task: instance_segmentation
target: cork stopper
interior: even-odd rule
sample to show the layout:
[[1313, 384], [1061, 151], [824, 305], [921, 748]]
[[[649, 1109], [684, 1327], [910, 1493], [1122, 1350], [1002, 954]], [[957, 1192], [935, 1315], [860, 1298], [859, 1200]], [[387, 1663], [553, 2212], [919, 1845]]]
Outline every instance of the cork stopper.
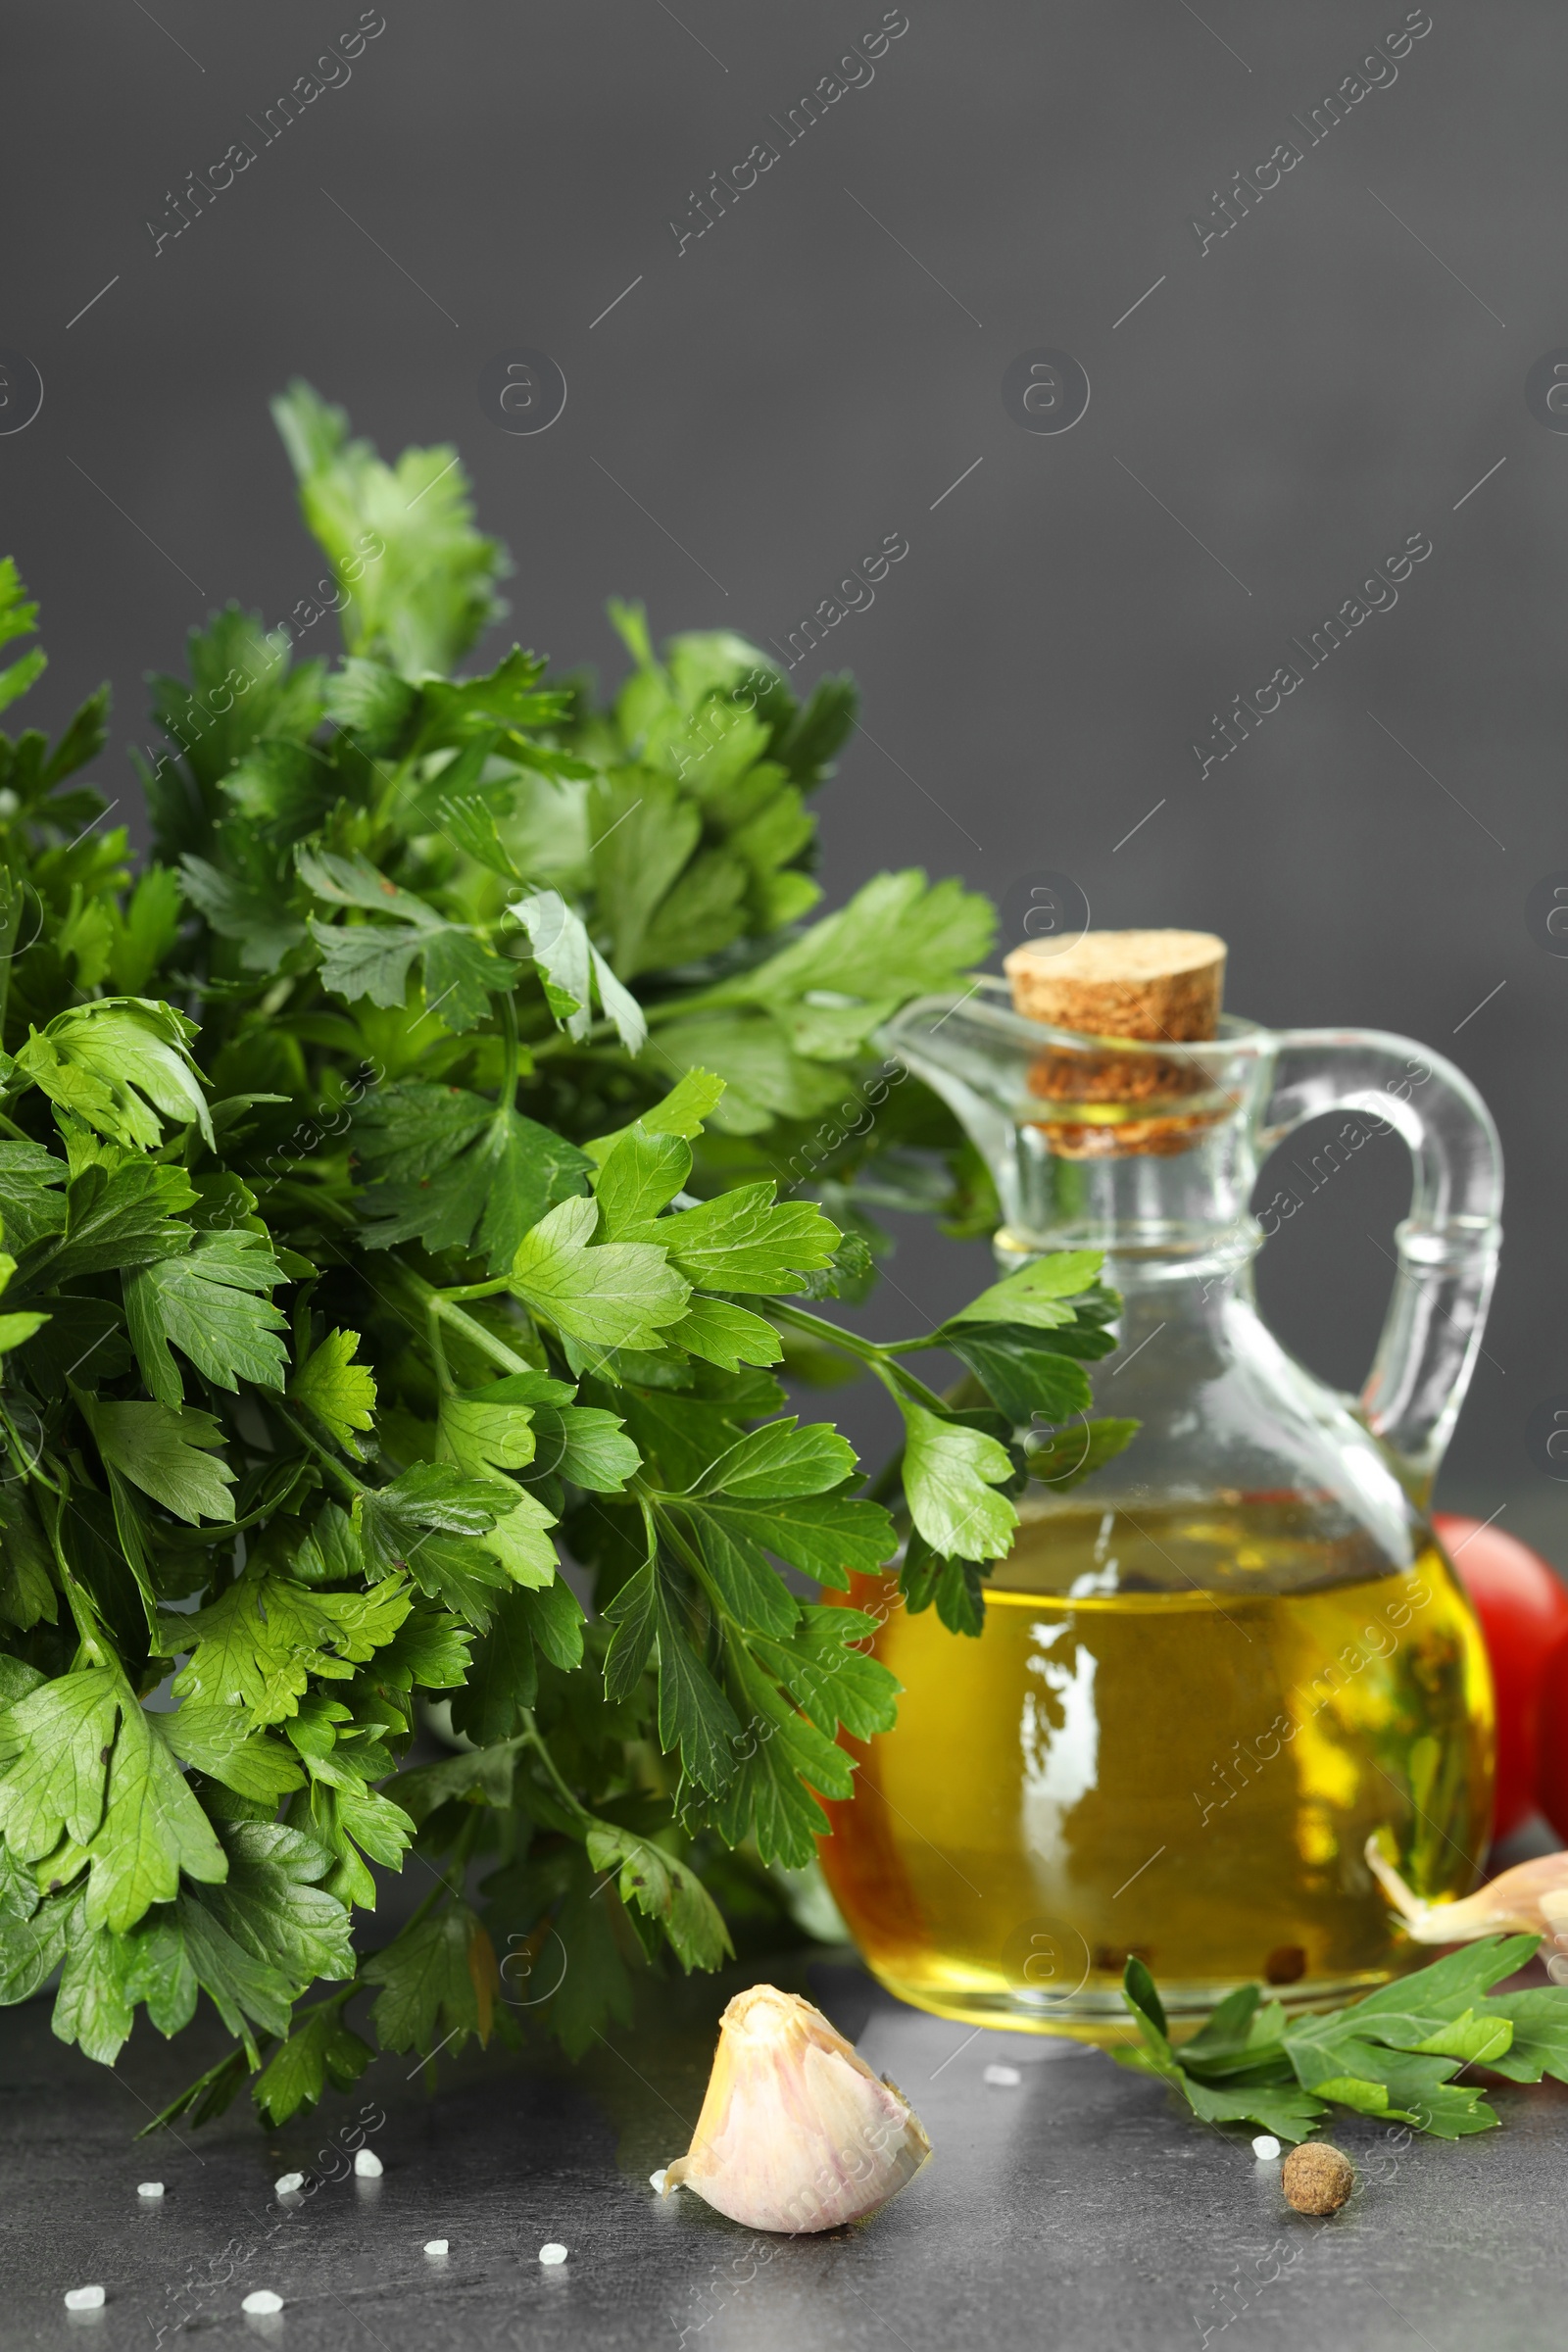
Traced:
[[1087, 932], [1073, 944], [1053, 954], [1033, 945], [1020, 946], [1007, 956], [1004, 964], [1017, 1012], [1058, 1027], [1109, 1037], [1194, 1043], [1216, 1036], [1223, 990], [1227, 945], [1215, 935], [1174, 929]]
[[[1053, 953], [1029, 944], [1013, 950], [1004, 961], [1016, 1011], [1029, 1018], [1094, 1038], [1189, 1044], [1213, 1039], [1218, 1031], [1227, 950], [1215, 935], [1179, 930], [1088, 932], [1071, 946]], [[1054, 1154], [1068, 1158], [1175, 1154], [1187, 1150], [1229, 1106], [1200, 1107], [1191, 1099], [1208, 1091], [1211, 1082], [1201, 1066], [1186, 1058], [1100, 1050], [1087, 1046], [1045, 1050], [1029, 1071], [1030, 1092], [1059, 1107], [1039, 1122]], [[1090, 1114], [1076, 1120], [1066, 1105], [1084, 1105]]]

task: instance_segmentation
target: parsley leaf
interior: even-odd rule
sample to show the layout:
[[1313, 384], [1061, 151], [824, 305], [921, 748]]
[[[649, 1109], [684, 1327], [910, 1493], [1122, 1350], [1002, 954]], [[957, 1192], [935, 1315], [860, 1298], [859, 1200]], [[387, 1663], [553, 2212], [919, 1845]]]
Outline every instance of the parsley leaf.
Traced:
[[476, 1644], [472, 1666], [462, 1695], [453, 1702], [453, 1727], [485, 1747], [511, 1738], [539, 1694], [539, 1660], [569, 1674], [581, 1663], [584, 1651], [582, 1609], [569, 1586], [559, 1578], [537, 1589], [511, 1591], [499, 1598], [488, 1629]]
[[361, 1965], [364, 1982], [380, 1987], [371, 2016], [381, 2046], [401, 2053], [452, 2041], [460, 2049], [470, 2036], [488, 2041], [500, 1981], [493, 1945], [479, 1919], [465, 1906], [456, 1906], [410, 1925], [387, 1948], [371, 1955]]
[[902, 1402], [906, 1441], [904, 1470], [905, 1490], [915, 1528], [935, 1551], [973, 1562], [1002, 1557], [1010, 1545], [1018, 1515], [1005, 1495], [996, 1491], [1013, 1478], [1014, 1466], [1005, 1446], [983, 1431], [909, 1402]]
[[519, 1497], [515, 1487], [492, 1479], [478, 1480], [443, 1464], [416, 1463], [385, 1488], [361, 1490], [352, 1514], [363, 1544], [367, 1574], [377, 1580], [405, 1567], [422, 1590], [481, 1631], [488, 1623], [495, 1598], [494, 1588], [507, 1584], [513, 1570], [483, 1539], [493, 1538], [509, 1515], [532, 1498]]
[[383, 1250], [416, 1238], [431, 1252], [454, 1249], [481, 1256], [491, 1274], [508, 1269], [526, 1234], [560, 1200], [581, 1193], [591, 1163], [583, 1152], [533, 1119], [459, 1088], [412, 1082], [384, 1089], [367, 1101], [355, 1124], [356, 1145], [372, 1181], [365, 1199], [367, 1246]]
[[276, 1575], [244, 1576], [212, 1603], [168, 1625], [169, 1637], [193, 1653], [172, 1684], [175, 1696], [198, 1699], [206, 1706], [238, 1709], [251, 1727], [278, 1722], [294, 1714], [312, 1676], [345, 1680], [383, 1643], [390, 1642], [411, 1609], [411, 1594], [402, 1580], [382, 1581], [368, 1593], [312, 1592]]
[[785, 1294], [806, 1289], [806, 1275], [831, 1265], [840, 1236], [813, 1202], [774, 1203], [774, 1183], [746, 1185], [638, 1229], [637, 1238], [659, 1239], [671, 1264], [695, 1288], [728, 1292]]
[[259, 2114], [270, 2130], [277, 2130], [295, 2114], [316, 2106], [329, 2084], [340, 2092], [351, 2088], [375, 2055], [369, 2044], [344, 2024], [340, 1999], [330, 1999], [305, 2013], [273, 2053], [254, 2084], [253, 2095]]
[[30, 1250], [23, 1261], [24, 1279], [45, 1277], [55, 1285], [113, 1268], [133, 1269], [189, 1249], [194, 1231], [181, 1215], [195, 1203], [196, 1196], [183, 1169], [124, 1157], [113, 1152], [78, 1165], [71, 1175], [66, 1194], [64, 1232]]
[[1139, 1423], [1130, 1419], [1106, 1418], [1078, 1424], [1024, 1446], [1030, 1479], [1064, 1493], [1124, 1449], [1138, 1433]]
[[408, 451], [395, 468], [383, 465], [368, 442], [350, 439], [347, 416], [297, 379], [273, 404], [273, 416], [301, 485], [301, 507], [343, 585], [354, 590], [345, 620], [349, 652], [383, 654], [407, 679], [449, 668], [501, 610], [493, 585], [506, 565], [500, 547], [473, 530], [466, 481], [453, 450]]
[[331, 1330], [318, 1344], [297, 1370], [289, 1390], [290, 1396], [314, 1415], [340, 1445], [356, 1458], [364, 1458], [355, 1434], [372, 1430], [377, 1390], [370, 1368], [354, 1360], [363, 1341], [357, 1331]]
[[24, 1141], [0, 1142], [0, 1230], [13, 1252], [21, 1253], [33, 1242], [60, 1231], [66, 1220], [65, 1197], [56, 1189], [66, 1183], [67, 1163], [40, 1146]]
[[162, 1120], [194, 1124], [207, 1144], [214, 1141], [209, 1111], [188, 1052], [196, 1025], [167, 1005], [137, 999], [101, 998], [59, 1014], [43, 1031], [32, 1030], [16, 1058], [18, 1069], [62, 1108], [75, 1112], [99, 1133], [118, 1143], [153, 1151], [163, 1140]]
[[646, 1023], [640, 1006], [591, 941], [581, 917], [570, 910], [556, 891], [548, 890], [531, 894], [509, 909], [526, 931], [551, 1010], [572, 1039], [584, 1039], [589, 1033], [595, 997], [628, 1052], [637, 1054], [646, 1039]]
[[1176, 2049], [1168, 2039], [1164, 2012], [1149, 1971], [1136, 1958], [1128, 1962], [1123, 1990], [1142, 2036], [1142, 2049], [1115, 2053], [1120, 2061], [1162, 2076], [1205, 2122], [1253, 2124], [1296, 2142], [1308, 2136], [1331, 2103], [1408, 2124], [1439, 2138], [1458, 2138], [1495, 2128], [1499, 2119], [1477, 2086], [1454, 2079], [1474, 2063], [1520, 2081], [1537, 2081], [1547, 2071], [1568, 2081], [1568, 1986], [1488, 1998], [1489, 1987], [1524, 1965], [1539, 1946], [1539, 1936], [1484, 1937], [1341, 2010], [1290, 2018], [1278, 2004], [1262, 2005], [1258, 1986], [1245, 1986], [1230, 1995], [1200, 2034]]
[[175, 1346], [206, 1378], [226, 1391], [237, 1391], [241, 1377], [265, 1388], [282, 1389], [288, 1355], [277, 1334], [287, 1322], [266, 1294], [285, 1279], [264, 1237], [240, 1230], [197, 1233], [185, 1253], [163, 1257], [127, 1276], [123, 1288], [127, 1327], [147, 1388], [163, 1405], [177, 1406], [183, 1399], [183, 1383], [169, 1348]]
[[[887, 1730], [897, 1695], [862, 1613], [817, 1599], [884, 1567], [906, 1516], [905, 1588], [970, 1633], [1027, 1470], [1060, 1484], [1110, 1453], [1112, 1430], [1084, 1422], [1084, 1366], [1106, 1349], [1116, 1305], [1083, 1254], [1029, 1271], [920, 1340], [883, 1346], [807, 1306], [871, 1292], [877, 1201], [987, 1222], [986, 1181], [943, 1105], [877, 1054], [880, 1025], [921, 990], [956, 987], [990, 942], [989, 908], [958, 884], [884, 875], [820, 920], [812, 794], [853, 723], [851, 682], [825, 679], [803, 708], [773, 659], [722, 629], [653, 643], [640, 610], [612, 610], [634, 666], [608, 698], [515, 646], [474, 676], [456, 669], [494, 613], [503, 553], [478, 531], [450, 448], [383, 463], [329, 405], [296, 384], [277, 416], [333, 583], [272, 630], [231, 605], [189, 638], [183, 677], [155, 680], [152, 711], [167, 748], [141, 761], [157, 861], [140, 867], [81, 770], [105, 745], [107, 696], [92, 695], [60, 736], [0, 737], [0, 1340], [8, 1482], [0, 1492], [0, 1998], [24, 1998], [60, 1969], [56, 2031], [112, 2061], [138, 2014], [179, 2033], [205, 1990], [235, 2045], [168, 2113], [216, 2115], [247, 2079], [272, 2124], [358, 2076], [368, 2045], [346, 2027], [351, 1922], [416, 1837], [437, 1873], [415, 1922], [366, 1964], [378, 2038], [409, 2049], [512, 2027], [490, 1939], [564, 1971], [528, 2005], [570, 2051], [629, 2008], [633, 1966], [715, 1966], [729, 1946], [715, 1898], [760, 1864], [802, 1866], [856, 1775], [848, 1742]], [[871, 1373], [908, 1412], [906, 1449], [866, 1497], [852, 1447], [831, 1428], [781, 1418], [784, 1347]], [[1503, 2025], [1460, 2010], [1401, 2055], [1418, 2070], [1501, 2046]], [[394, 1777], [435, 1693], [482, 1752]], [[974, 1403], [944, 1404], [906, 1368], [912, 1346], [958, 1354]], [[0, 637], [25, 635], [36, 616], [12, 569], [0, 570]], [[1503, 2058], [1552, 2057], [1552, 2026], [1521, 2012]], [[330, 600], [341, 619], [343, 660], [299, 658]], [[174, 1660], [173, 1712], [142, 1708]], [[8, 699], [38, 669], [32, 656], [2, 673]], [[466, 1888], [486, 1856], [483, 1923]]]
[[421, 961], [426, 1008], [454, 1032], [471, 1029], [488, 1016], [492, 993], [511, 991], [514, 970], [466, 925], [440, 917], [421, 898], [392, 884], [361, 855], [346, 858], [331, 853], [301, 850], [296, 858], [301, 879], [317, 898], [330, 905], [399, 919], [338, 925], [310, 916], [308, 928], [321, 954], [323, 985], [352, 1004], [363, 997], [385, 1008], [403, 1006], [414, 961]]
[[1049, 1346], [1052, 1336], [1026, 1326], [989, 1321], [950, 1325], [944, 1335], [946, 1346], [974, 1373], [1003, 1411], [1014, 1424], [1027, 1424], [1036, 1413], [1054, 1422], [1087, 1411], [1093, 1400], [1090, 1383], [1080, 1364]]
[[90, 1928], [130, 1929], [152, 1903], [168, 1901], [177, 1892], [180, 1873], [209, 1882], [223, 1878], [227, 1865], [211, 1827], [173, 1760], [156, 1718], [145, 1713], [117, 1668], [87, 1668], [40, 1686], [0, 1717], [0, 1830], [11, 1852], [24, 1862], [52, 1862], [61, 1886], [88, 1866], [84, 1919]]
[[585, 1348], [659, 1348], [661, 1331], [685, 1313], [690, 1288], [668, 1263], [662, 1247], [647, 1244], [593, 1243], [600, 1216], [596, 1202], [574, 1197], [561, 1202], [525, 1234], [512, 1261], [508, 1285], [519, 1301], [554, 1324], [564, 1337]]
[[597, 1819], [587, 1833], [586, 1849], [590, 1865], [598, 1872], [616, 1872], [616, 1887], [622, 1903], [658, 1922], [684, 1968], [715, 1969], [735, 1950], [721, 1914], [695, 1872], [656, 1845], [609, 1822]]
[[1047, 1253], [980, 1294], [950, 1323], [956, 1330], [974, 1323], [1028, 1325], [1045, 1331], [1072, 1323], [1075, 1311], [1074, 1300], [1092, 1291], [1103, 1254], [1096, 1250]]
[[236, 1516], [230, 1489], [235, 1475], [225, 1459], [214, 1457], [224, 1442], [221, 1427], [213, 1416], [191, 1407], [131, 1400], [84, 1402], [85, 1415], [104, 1462], [181, 1520], [194, 1525], [205, 1519], [227, 1522]]

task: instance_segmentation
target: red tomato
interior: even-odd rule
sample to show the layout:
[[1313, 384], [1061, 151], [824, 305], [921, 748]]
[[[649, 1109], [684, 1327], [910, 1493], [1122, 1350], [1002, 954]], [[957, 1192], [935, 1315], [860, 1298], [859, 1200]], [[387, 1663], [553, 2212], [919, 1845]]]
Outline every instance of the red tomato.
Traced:
[[1538, 1788], [1540, 1808], [1560, 1838], [1568, 1844], [1568, 1634], [1555, 1642], [1544, 1661], [1542, 1680]]
[[1497, 1726], [1494, 1837], [1500, 1839], [1522, 1825], [1537, 1808], [1537, 1759], [1544, 1668], [1548, 1650], [1568, 1630], [1568, 1588], [1537, 1553], [1498, 1528], [1456, 1515], [1438, 1514], [1432, 1522], [1481, 1621], [1495, 1688]]

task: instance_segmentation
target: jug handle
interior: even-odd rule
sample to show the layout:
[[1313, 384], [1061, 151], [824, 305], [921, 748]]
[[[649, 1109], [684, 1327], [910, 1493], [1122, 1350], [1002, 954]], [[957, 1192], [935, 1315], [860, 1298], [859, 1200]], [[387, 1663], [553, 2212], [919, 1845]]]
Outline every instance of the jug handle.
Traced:
[[1273, 1092], [1256, 1132], [1260, 1152], [1271, 1150], [1304, 1121], [1338, 1109], [1373, 1115], [1396, 1129], [1409, 1147], [1413, 1175], [1410, 1212], [1396, 1230], [1396, 1269], [1393, 1293], [1373, 1365], [1357, 1403], [1360, 1417], [1395, 1456], [1417, 1502], [1424, 1506], [1473, 1372], [1493, 1289], [1500, 1245], [1501, 1151], [1494, 1123], [1469, 1079], [1446, 1058], [1406, 1039], [1374, 1030], [1291, 1030], [1280, 1034]]

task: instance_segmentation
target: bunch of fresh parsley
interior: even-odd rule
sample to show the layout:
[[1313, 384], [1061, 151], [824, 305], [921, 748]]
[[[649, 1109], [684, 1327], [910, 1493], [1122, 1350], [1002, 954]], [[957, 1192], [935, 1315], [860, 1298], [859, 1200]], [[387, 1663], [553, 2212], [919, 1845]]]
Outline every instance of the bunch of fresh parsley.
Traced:
[[[94, 696], [59, 740], [0, 738], [0, 1999], [24, 1999], [60, 1969], [54, 2031], [112, 2062], [141, 2009], [168, 2035], [210, 1999], [235, 2046], [170, 2113], [210, 2115], [246, 2082], [273, 2125], [364, 2069], [371, 2047], [427, 2053], [539, 2019], [572, 2051], [626, 2009], [633, 1969], [718, 1964], [733, 1915], [811, 1858], [825, 1795], [853, 1789], [840, 1729], [863, 1738], [893, 1722], [896, 1685], [864, 1649], [872, 1619], [835, 1596], [893, 1557], [904, 1523], [908, 1602], [977, 1632], [984, 1566], [1006, 1550], [1029, 1471], [1063, 1485], [1127, 1440], [1126, 1423], [1031, 1435], [1081, 1418], [1115, 1307], [1091, 1253], [1042, 1259], [920, 1341], [880, 1348], [815, 1311], [871, 1280], [869, 1201], [918, 1200], [983, 1222], [985, 1185], [942, 1106], [914, 1084], [892, 1090], [875, 1038], [911, 995], [957, 986], [990, 947], [991, 909], [956, 883], [887, 874], [818, 921], [809, 800], [854, 718], [844, 679], [798, 705], [774, 663], [730, 635], [684, 636], [657, 660], [639, 612], [617, 612], [636, 666], [609, 708], [518, 648], [478, 677], [453, 673], [499, 607], [502, 550], [475, 529], [455, 453], [412, 450], [390, 468], [305, 386], [276, 405], [309, 524], [331, 564], [346, 650], [332, 665], [232, 607], [189, 640], [188, 678], [154, 681], [164, 747], [142, 763], [156, 848], [137, 874], [83, 770], [103, 747], [106, 696]], [[787, 1416], [775, 1369], [868, 1368], [900, 1405], [907, 1443], [869, 1498], [842, 1435]], [[350, 1927], [413, 1848], [423, 1900], [390, 1940]], [[399, 1770], [428, 1704], [448, 1704], [465, 1751]], [[0, 642], [30, 633], [35, 616], [10, 564], [0, 570]], [[948, 1396], [906, 1368], [923, 1347], [967, 1368]], [[36, 651], [0, 673], [0, 708], [37, 675]]]
[[1134, 1956], [1125, 1967], [1124, 1995], [1139, 2030], [1143, 2046], [1116, 2051], [1119, 2061], [1166, 2081], [1205, 2124], [1250, 2124], [1295, 2144], [1310, 2136], [1332, 2102], [1450, 2140], [1495, 2128], [1499, 2120], [1478, 2086], [1456, 2079], [1473, 2064], [1514, 2082], [1538, 2082], [1545, 2074], [1568, 2083], [1568, 1987], [1554, 1984], [1493, 1996], [1490, 1988], [1526, 1966], [1543, 1941], [1536, 1935], [1483, 1937], [1338, 2011], [1292, 2016], [1253, 1985], [1241, 1986], [1220, 2004], [1198, 2034], [1176, 2046], [1169, 2039], [1166, 2014], [1147, 1966]]

